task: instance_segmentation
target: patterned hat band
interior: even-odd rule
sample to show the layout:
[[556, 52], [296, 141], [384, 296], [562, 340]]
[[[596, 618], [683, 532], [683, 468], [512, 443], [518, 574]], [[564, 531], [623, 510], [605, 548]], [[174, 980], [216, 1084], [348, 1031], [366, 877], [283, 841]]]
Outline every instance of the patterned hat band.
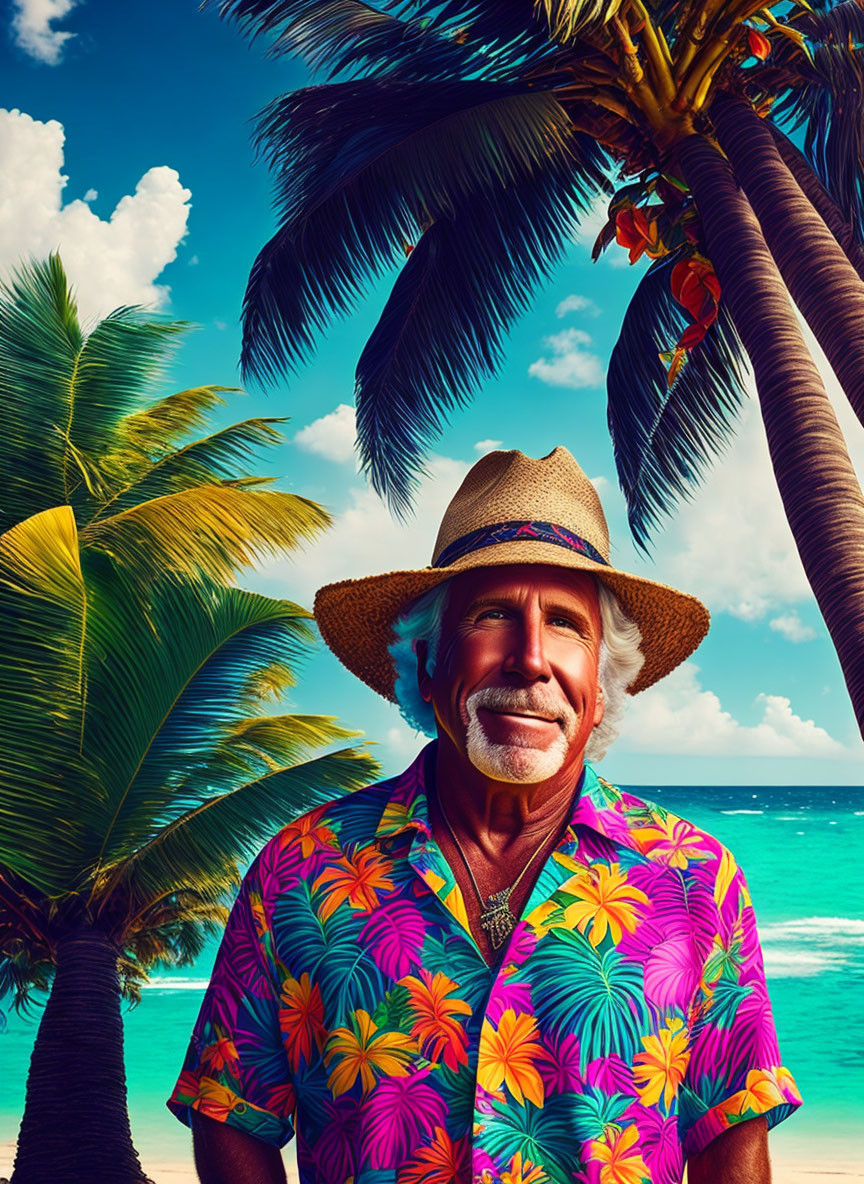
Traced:
[[447, 567], [471, 552], [496, 544], [521, 540], [548, 543], [579, 553], [595, 562], [608, 566], [608, 562], [591, 543], [556, 523], [530, 521], [511, 521], [480, 528], [455, 540], [444, 549], [432, 566], [436, 568]]

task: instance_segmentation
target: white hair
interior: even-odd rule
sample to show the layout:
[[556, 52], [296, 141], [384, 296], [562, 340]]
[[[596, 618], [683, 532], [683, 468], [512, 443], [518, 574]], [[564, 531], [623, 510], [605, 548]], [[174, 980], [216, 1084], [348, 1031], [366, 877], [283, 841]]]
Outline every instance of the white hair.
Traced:
[[[624, 612], [615, 594], [601, 579], [593, 577], [597, 589], [602, 629], [598, 669], [598, 686], [602, 688], [605, 707], [603, 719], [591, 732], [585, 751], [585, 758], [592, 762], [602, 759], [618, 734], [618, 726], [626, 708], [626, 689], [637, 676], [644, 662], [639, 628]], [[396, 674], [394, 692], [402, 716], [412, 728], [431, 737], [436, 736], [436, 723], [432, 705], [421, 698], [417, 681], [417, 647], [421, 642], [426, 644], [426, 670], [431, 675], [435, 668], [441, 636], [441, 628], [450, 588], [450, 580], [446, 580], [411, 603], [393, 625], [396, 640], [389, 646]]]

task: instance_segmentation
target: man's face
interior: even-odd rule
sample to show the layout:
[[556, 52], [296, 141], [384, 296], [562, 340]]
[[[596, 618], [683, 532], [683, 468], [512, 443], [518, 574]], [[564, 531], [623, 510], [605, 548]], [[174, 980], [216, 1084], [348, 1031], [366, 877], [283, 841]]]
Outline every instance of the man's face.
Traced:
[[439, 728], [477, 769], [495, 780], [528, 783], [543, 781], [580, 761], [591, 732], [603, 715], [602, 694], [598, 694], [598, 667], [602, 623], [594, 580], [588, 573], [547, 565], [518, 565], [469, 571], [453, 579], [433, 675], [420, 674], [420, 692], [434, 707]]

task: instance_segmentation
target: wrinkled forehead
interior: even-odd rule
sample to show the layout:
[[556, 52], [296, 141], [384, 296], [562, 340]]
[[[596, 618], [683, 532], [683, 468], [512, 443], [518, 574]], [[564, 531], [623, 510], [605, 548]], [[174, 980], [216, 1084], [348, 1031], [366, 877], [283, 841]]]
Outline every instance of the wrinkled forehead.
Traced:
[[542, 605], [553, 605], [558, 608], [569, 608], [586, 613], [600, 623], [600, 615], [597, 579], [589, 572], [556, 565], [525, 564], [473, 569], [458, 574], [449, 581], [449, 591], [444, 619], [444, 627], [456, 620], [476, 601], [491, 599], [518, 606], [538, 602]]

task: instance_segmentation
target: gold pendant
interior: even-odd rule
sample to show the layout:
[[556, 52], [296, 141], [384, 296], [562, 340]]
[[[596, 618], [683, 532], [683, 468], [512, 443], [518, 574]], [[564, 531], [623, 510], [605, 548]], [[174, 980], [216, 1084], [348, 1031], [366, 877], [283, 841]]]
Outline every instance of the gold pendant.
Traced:
[[487, 933], [493, 949], [498, 949], [512, 932], [516, 925], [516, 920], [509, 906], [509, 898], [513, 888], [507, 888], [488, 896], [485, 907], [485, 911], [481, 913], [480, 924]]

